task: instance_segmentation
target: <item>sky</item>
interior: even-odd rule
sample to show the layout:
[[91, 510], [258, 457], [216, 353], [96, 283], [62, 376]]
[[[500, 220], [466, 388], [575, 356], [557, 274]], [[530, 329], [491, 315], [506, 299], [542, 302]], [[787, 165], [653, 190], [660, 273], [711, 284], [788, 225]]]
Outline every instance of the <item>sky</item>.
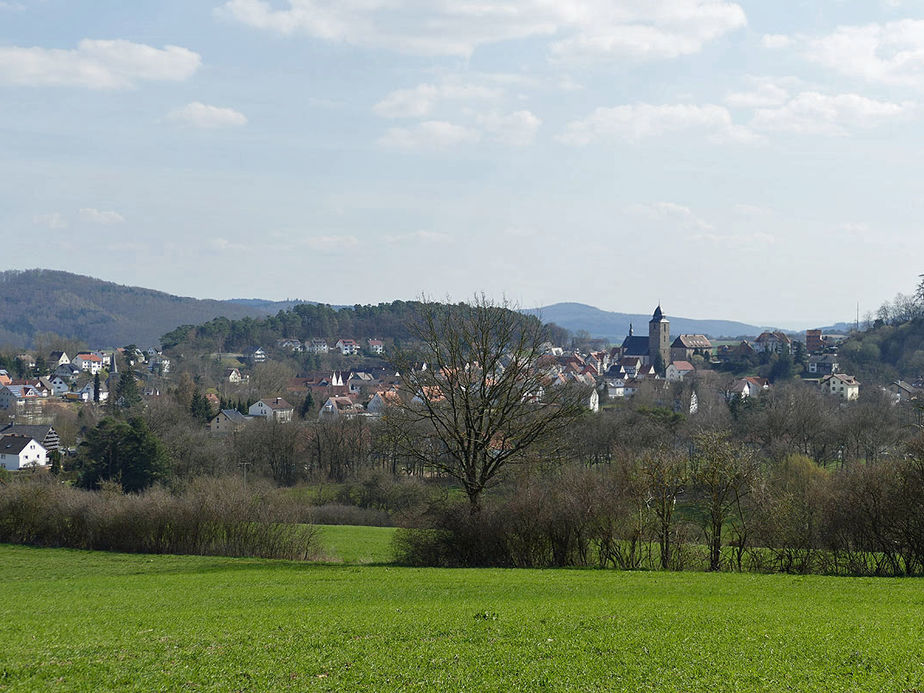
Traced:
[[916, 286], [924, 251], [924, 0], [752, 0], [81, 0], [0, 0], [0, 269], [54, 268], [198, 298], [299, 298], [341, 305], [421, 297], [464, 299], [480, 292], [528, 307], [572, 300], [620, 312], [649, 312], [660, 301], [668, 315], [800, 327], [851, 319]]

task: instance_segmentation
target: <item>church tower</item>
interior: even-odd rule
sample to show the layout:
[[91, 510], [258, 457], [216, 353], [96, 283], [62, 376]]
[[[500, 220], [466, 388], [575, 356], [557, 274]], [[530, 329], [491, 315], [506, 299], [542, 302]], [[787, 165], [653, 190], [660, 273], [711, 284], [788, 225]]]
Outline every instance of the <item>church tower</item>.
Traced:
[[656, 363], [660, 354], [660, 364], [662, 369], [667, 367], [670, 362], [670, 332], [669, 321], [664, 317], [660, 303], [653, 314], [652, 318], [649, 322], [649, 358], [651, 363]]

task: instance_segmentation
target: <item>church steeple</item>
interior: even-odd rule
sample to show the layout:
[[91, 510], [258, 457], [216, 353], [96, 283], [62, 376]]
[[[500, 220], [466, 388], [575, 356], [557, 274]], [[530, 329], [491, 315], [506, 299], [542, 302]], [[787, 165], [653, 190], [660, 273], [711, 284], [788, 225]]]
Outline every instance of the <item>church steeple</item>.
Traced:
[[670, 331], [669, 322], [664, 315], [660, 303], [659, 303], [653, 314], [652, 318], [649, 323], [649, 358], [652, 364], [660, 357], [660, 368], [666, 368], [670, 361]]

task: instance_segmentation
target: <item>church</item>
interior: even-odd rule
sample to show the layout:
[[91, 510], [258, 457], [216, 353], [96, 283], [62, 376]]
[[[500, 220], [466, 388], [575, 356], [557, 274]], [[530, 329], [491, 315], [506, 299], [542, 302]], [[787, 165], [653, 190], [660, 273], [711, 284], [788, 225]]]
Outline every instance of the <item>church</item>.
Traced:
[[640, 358], [643, 365], [656, 365], [663, 369], [670, 363], [670, 325], [659, 304], [655, 310], [649, 324], [648, 336], [635, 336], [631, 323], [628, 335], [618, 349], [618, 358]]

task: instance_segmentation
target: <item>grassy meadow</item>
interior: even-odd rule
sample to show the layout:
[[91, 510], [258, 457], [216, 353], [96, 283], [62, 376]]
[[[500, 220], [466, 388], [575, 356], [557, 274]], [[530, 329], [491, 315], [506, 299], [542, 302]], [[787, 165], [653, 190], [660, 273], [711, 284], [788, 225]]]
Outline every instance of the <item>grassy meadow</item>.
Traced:
[[[908, 579], [866, 579], [691, 573], [656, 573], [585, 570], [444, 570], [187, 556], [130, 555], [0, 545], [0, 575], [5, 590], [0, 608], [0, 690], [429, 690], [908, 691], [924, 689], [924, 582]], [[324, 528], [323, 540], [329, 553], [362, 561], [380, 558], [389, 536], [360, 530], [354, 543], [350, 528]]]

